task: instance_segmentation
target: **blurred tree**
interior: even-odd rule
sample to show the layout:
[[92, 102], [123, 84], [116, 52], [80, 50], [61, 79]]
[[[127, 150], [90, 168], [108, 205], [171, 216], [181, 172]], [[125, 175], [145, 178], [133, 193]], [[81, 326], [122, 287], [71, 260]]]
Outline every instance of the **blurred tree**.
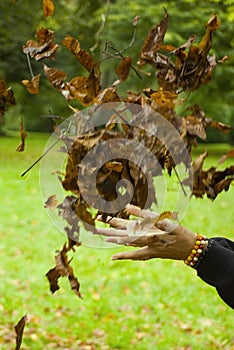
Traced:
[[[234, 125], [234, 118], [232, 97], [234, 84], [233, 75], [234, 70], [233, 53], [234, 44], [233, 31], [234, 8], [232, 0], [201, 2], [197, 0], [183, 0], [175, 1], [171, 0], [154, 2], [150, 0], [133, 0], [126, 2], [125, 0], [105, 1], [58, 0], [55, 5], [55, 11], [52, 17], [44, 18], [41, 5], [42, 1], [30, 2], [8, 0], [0, 3], [0, 18], [1, 22], [0, 31], [0, 75], [4, 77], [8, 84], [14, 83], [21, 84], [20, 80], [30, 78], [26, 57], [22, 52], [21, 47], [29, 39], [34, 37], [36, 28], [44, 26], [55, 31], [57, 43], [61, 44], [62, 39], [68, 34], [77, 38], [84, 49], [90, 49], [97, 60], [106, 58], [105, 49], [105, 43], [109, 42], [119, 50], [127, 48], [132, 41], [134, 29], [132, 23], [134, 16], [140, 16], [135, 39], [131, 46], [124, 54], [132, 56], [134, 65], [136, 65], [143, 42], [150, 28], [159, 22], [163, 16], [164, 11], [163, 7], [167, 8], [170, 16], [165, 42], [175, 45], [180, 45], [186, 41], [191, 34], [196, 33], [198, 43], [205, 31], [205, 25], [214, 11], [221, 20], [221, 27], [215, 34], [212, 52], [220, 59], [226, 54], [231, 58], [223, 64], [219, 64], [213, 75], [213, 80], [208, 85], [201, 87], [198, 91], [186, 96], [188, 100], [188, 106], [193, 103], [200, 103], [208, 117]], [[42, 78], [41, 93], [37, 96], [31, 96], [23, 89], [16, 101], [22, 105], [21, 112], [26, 118], [28, 127], [46, 128], [46, 118], [42, 119], [38, 123], [38, 115], [47, 114], [50, 109], [52, 113], [66, 116], [70, 114], [67, 102]], [[66, 48], [61, 46], [54, 62], [50, 60], [47, 64], [63, 70], [68, 74], [68, 79], [83, 73], [83, 69], [77, 60]], [[128, 89], [137, 91], [146, 86], [156, 87], [155, 72], [149, 67], [145, 67], [146, 71], [151, 72], [151, 76], [142, 75], [142, 80], [132, 70], [127, 81], [121, 84], [118, 88], [123, 94]], [[114, 70], [119, 63], [119, 59], [110, 59], [102, 61], [102, 86], [110, 85], [116, 78]], [[211, 142], [233, 140], [234, 135], [222, 136], [216, 141], [217, 133], [211, 131], [208, 136]], [[40, 64], [32, 61], [32, 67], [35, 74], [40, 73], [44, 75]]]

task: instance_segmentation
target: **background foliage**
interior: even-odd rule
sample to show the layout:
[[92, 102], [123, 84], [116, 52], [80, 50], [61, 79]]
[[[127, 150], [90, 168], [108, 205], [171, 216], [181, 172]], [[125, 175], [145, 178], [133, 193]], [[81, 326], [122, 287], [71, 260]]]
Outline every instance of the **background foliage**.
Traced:
[[[136, 38], [133, 45], [127, 52], [133, 59], [135, 65], [145, 37], [150, 28], [161, 20], [164, 12], [163, 7], [167, 8], [170, 16], [168, 29], [165, 41], [177, 45], [184, 43], [191, 34], [196, 33], [199, 42], [205, 30], [205, 24], [214, 11], [221, 20], [221, 27], [215, 34], [212, 50], [220, 60], [224, 55], [229, 55], [229, 60], [217, 66], [211, 83], [203, 86], [197, 91], [188, 96], [188, 104], [197, 103], [201, 104], [208, 117], [233, 125], [234, 117], [232, 100], [234, 63], [233, 53], [234, 43], [232, 27], [234, 12], [233, 0], [201, 2], [197, 0], [167, 1], [148, 1], [138, 0], [126, 2], [122, 0], [114, 1], [68, 1], [58, 0], [52, 17], [44, 18], [42, 9], [41, 2], [19, 1], [15, 2], [8, 0], [0, 3], [0, 74], [15, 91], [17, 106], [9, 109], [6, 115], [6, 128], [18, 128], [20, 118], [24, 116], [26, 129], [31, 130], [51, 130], [52, 126], [48, 118], [42, 117], [51, 113], [65, 117], [71, 114], [68, 102], [43, 79], [40, 94], [35, 96], [30, 95], [22, 85], [20, 80], [30, 78], [26, 57], [22, 52], [22, 47], [28, 39], [34, 38], [35, 30], [42, 26], [55, 31], [56, 41], [60, 44], [63, 38], [68, 34], [77, 38], [84, 49], [91, 50], [96, 59], [102, 59], [105, 42], [110, 42], [119, 49], [127, 47], [131, 40], [133, 33], [132, 19], [137, 15], [141, 16], [138, 26]], [[62, 69], [68, 73], [68, 78], [82, 73], [82, 68], [66, 48], [60, 47], [54, 63], [56, 67]], [[155, 87], [156, 81], [154, 76], [139, 79], [132, 70], [128, 80], [120, 85], [119, 89], [137, 91], [145, 85]], [[102, 78], [103, 88], [115, 80], [114, 70], [119, 63], [118, 60], [110, 59], [102, 63], [104, 72]], [[234, 141], [234, 135], [232, 131], [227, 135], [218, 135], [220, 141]], [[35, 74], [39, 73], [43, 74], [40, 64], [31, 63]], [[217, 134], [211, 130], [207, 141], [217, 141]]]

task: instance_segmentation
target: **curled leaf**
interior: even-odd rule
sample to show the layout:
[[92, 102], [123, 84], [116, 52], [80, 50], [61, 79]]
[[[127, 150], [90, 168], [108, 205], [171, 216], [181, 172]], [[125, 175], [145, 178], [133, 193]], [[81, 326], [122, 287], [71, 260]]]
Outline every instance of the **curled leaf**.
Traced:
[[44, 207], [53, 210], [57, 207], [58, 202], [56, 196], [57, 195], [51, 195], [46, 201]]
[[25, 325], [27, 321], [27, 315], [24, 315], [18, 322], [15, 326], [14, 329], [15, 327], [16, 337], [16, 345], [15, 350], [20, 350], [21, 345], [23, 336], [23, 332], [25, 327]]
[[0, 123], [1, 125], [3, 115], [4, 115], [7, 105], [15, 105], [16, 103], [14, 95], [14, 93], [11, 87], [6, 88], [8, 87], [7, 86], [4, 80], [0, 80]]
[[43, 0], [43, 12], [45, 17], [52, 16], [54, 12], [55, 7], [53, 1], [51, 0]]
[[23, 152], [25, 147], [25, 140], [27, 136], [27, 134], [24, 130], [23, 123], [21, 120], [20, 127], [20, 132], [21, 142], [17, 148], [16, 151], [21, 152]]
[[69, 35], [65, 37], [62, 43], [65, 46], [73, 53], [80, 62], [88, 71], [88, 72], [92, 73], [96, 64], [93, 58], [86, 50], [82, 49], [81, 49], [79, 41], [71, 36], [69, 36]]
[[35, 76], [30, 80], [22, 80], [22, 83], [27, 89], [30, 94], [38, 94], [39, 92], [39, 86], [40, 78], [40, 74], [39, 74]]
[[74, 244], [72, 245], [68, 245], [65, 243], [61, 251], [55, 256], [56, 266], [47, 272], [46, 277], [47, 277], [50, 284], [50, 289], [53, 294], [56, 291], [60, 288], [58, 282], [59, 278], [62, 277], [67, 277], [69, 281], [72, 290], [80, 297], [81, 297], [80, 289], [80, 285], [78, 280], [74, 275], [73, 269], [70, 265], [71, 260], [68, 260], [67, 252], [68, 253], [71, 249], [74, 249]]
[[234, 158], [234, 149], [233, 149], [229, 151], [228, 152], [226, 155], [224, 155], [219, 159], [218, 164], [220, 164], [225, 163], [223, 162], [230, 158]]
[[124, 57], [121, 62], [119, 66], [117, 67], [115, 71], [120, 81], [125, 81], [128, 77], [131, 65], [132, 60], [131, 56], [127, 56], [129, 57]]
[[23, 52], [33, 58], [37, 61], [41, 60], [45, 58], [54, 58], [56, 52], [58, 48], [58, 45], [54, 43], [55, 34], [54, 36], [54, 31], [47, 29], [43, 27], [38, 30], [37, 29], [36, 35], [37, 41], [33, 40], [28, 40], [24, 46], [23, 47]]

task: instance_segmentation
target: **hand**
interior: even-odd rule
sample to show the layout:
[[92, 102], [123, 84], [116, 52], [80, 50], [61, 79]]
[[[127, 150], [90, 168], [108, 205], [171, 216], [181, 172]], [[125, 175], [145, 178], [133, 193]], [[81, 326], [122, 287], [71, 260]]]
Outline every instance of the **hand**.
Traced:
[[[146, 260], [154, 258], [164, 258], [176, 260], [185, 260], [191, 252], [196, 240], [196, 234], [182, 226], [167, 219], [160, 220], [159, 216], [160, 215], [149, 210], [139, 209], [141, 208], [131, 205], [127, 205], [126, 209], [129, 214], [142, 218], [135, 220], [128, 220], [117, 218], [107, 218], [108, 223], [113, 227], [111, 228], [97, 228], [97, 234], [99, 234], [107, 237], [106, 241], [122, 245], [136, 247], [140, 247], [141, 249], [114, 254], [112, 258], [114, 260], [130, 259], [133, 260]], [[102, 218], [100, 215], [97, 220], [102, 222]]]

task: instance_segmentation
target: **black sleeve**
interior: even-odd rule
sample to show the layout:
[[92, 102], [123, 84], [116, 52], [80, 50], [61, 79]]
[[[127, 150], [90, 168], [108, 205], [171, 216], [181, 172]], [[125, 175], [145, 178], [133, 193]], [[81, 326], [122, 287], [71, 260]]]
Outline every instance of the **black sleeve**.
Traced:
[[218, 293], [225, 303], [234, 309], [234, 242], [230, 240], [219, 237], [209, 239], [210, 247], [207, 252], [197, 270], [198, 276], [207, 283], [215, 287]]

